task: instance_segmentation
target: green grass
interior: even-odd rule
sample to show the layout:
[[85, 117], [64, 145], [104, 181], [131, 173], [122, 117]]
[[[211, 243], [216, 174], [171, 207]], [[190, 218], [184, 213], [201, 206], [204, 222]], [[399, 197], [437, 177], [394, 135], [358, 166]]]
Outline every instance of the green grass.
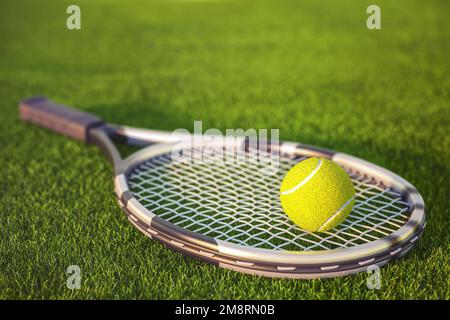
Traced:
[[[450, 30], [449, 1], [376, 1], [382, 8], [382, 30], [372, 32], [365, 27], [367, 1], [155, 1], [79, 1], [82, 12], [82, 31], [70, 31], [65, 28], [66, 8], [73, 1], [20, 1], [0, 0], [0, 168], [0, 298], [38, 299], [83, 298], [182, 298], [361, 299], [449, 299], [449, 251], [450, 111], [449, 104], [450, 82], [449, 74]], [[341, 151], [366, 159], [394, 171], [414, 184], [424, 197], [427, 211], [427, 230], [416, 246], [407, 256], [382, 268], [382, 286], [380, 290], [366, 289], [366, 274], [333, 279], [304, 281], [260, 278], [217, 268], [173, 252], [141, 235], [123, 216], [112, 195], [112, 168], [98, 150], [19, 121], [16, 109], [20, 98], [43, 93], [55, 100], [98, 114], [111, 122], [158, 129], [192, 128], [193, 120], [202, 120], [204, 127], [229, 128], [280, 128], [281, 139], [298, 141]], [[65, 269], [72, 264], [80, 265], [83, 277], [81, 290], [67, 290]]]

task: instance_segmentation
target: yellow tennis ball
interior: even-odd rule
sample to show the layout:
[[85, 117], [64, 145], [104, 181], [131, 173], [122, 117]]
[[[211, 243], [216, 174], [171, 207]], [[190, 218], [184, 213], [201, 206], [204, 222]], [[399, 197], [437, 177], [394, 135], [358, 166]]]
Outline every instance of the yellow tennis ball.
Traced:
[[289, 170], [282, 182], [280, 190], [280, 198], [282, 207], [292, 221], [303, 229], [308, 230], [313, 232], [317, 231], [322, 232], [333, 228], [344, 221], [353, 208], [355, 196], [355, 191], [351, 180], [343, 168], [329, 160], [321, 158], [310, 158], [300, 162]]

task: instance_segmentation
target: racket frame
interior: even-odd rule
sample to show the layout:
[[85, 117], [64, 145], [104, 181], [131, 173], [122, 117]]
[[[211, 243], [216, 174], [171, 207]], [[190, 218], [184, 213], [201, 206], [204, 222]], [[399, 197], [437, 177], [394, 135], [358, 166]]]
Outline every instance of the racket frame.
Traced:
[[[145, 235], [162, 243], [169, 248], [182, 253], [222, 267], [245, 273], [274, 277], [301, 278], [313, 278], [341, 276], [366, 270], [369, 265], [381, 266], [393, 259], [400, 257], [407, 253], [422, 234], [426, 224], [424, 202], [421, 196], [409, 182], [390, 171], [366, 161], [349, 155], [293, 142], [283, 142], [269, 145], [272, 151], [290, 155], [327, 158], [346, 168], [358, 173], [372, 177], [385, 186], [401, 194], [403, 199], [410, 205], [410, 215], [408, 221], [400, 228], [386, 237], [367, 243], [347, 248], [307, 251], [287, 251], [256, 248], [223, 241], [199, 234], [177, 226], [159, 217], [139, 203], [130, 191], [127, 181], [127, 175], [139, 164], [148, 159], [172, 152], [178, 145], [182, 136], [160, 131], [141, 129], [107, 124], [96, 116], [53, 103], [44, 97], [36, 97], [20, 102], [20, 116], [22, 120], [34, 123], [73, 138], [97, 145], [114, 165], [114, 189], [119, 205], [131, 223]], [[123, 160], [113, 141], [118, 141], [134, 145], [149, 145]], [[244, 137], [233, 137], [233, 141], [238, 149], [245, 151], [248, 146], [248, 140]]]
[[[335, 276], [358, 272], [367, 268], [367, 266], [376, 264], [380, 266], [396, 257], [409, 251], [414, 243], [422, 233], [425, 223], [424, 207], [422, 198], [412, 185], [392, 172], [363, 160], [349, 155], [290, 142], [272, 146], [272, 150], [278, 148], [281, 152], [294, 151], [297, 156], [318, 156], [327, 158], [345, 167], [358, 172], [367, 172], [385, 185], [402, 194], [411, 207], [411, 214], [408, 222], [390, 235], [372, 242], [348, 248], [341, 248], [328, 250], [302, 251], [280, 251], [257, 248], [226, 242], [201, 235], [179, 227], [158, 217], [139, 203], [129, 190], [126, 177], [141, 161], [172, 152], [175, 144], [160, 144], [147, 147], [125, 159], [114, 180], [115, 186], [115, 193], [120, 206], [127, 215], [128, 219], [144, 234], [163, 243], [170, 248], [220, 266], [242, 272], [267, 276], [303, 278]], [[241, 148], [245, 149], [245, 140], [241, 140]]]

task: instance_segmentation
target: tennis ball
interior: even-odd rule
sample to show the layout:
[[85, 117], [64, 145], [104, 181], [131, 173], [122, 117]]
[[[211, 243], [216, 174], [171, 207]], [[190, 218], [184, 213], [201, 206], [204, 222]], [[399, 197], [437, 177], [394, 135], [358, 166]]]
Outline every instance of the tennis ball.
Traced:
[[280, 189], [280, 198], [282, 207], [292, 221], [303, 229], [314, 232], [322, 232], [333, 228], [344, 221], [353, 208], [355, 195], [355, 191], [351, 180], [343, 168], [329, 160], [321, 158], [310, 158], [300, 162], [290, 169], [283, 180]]

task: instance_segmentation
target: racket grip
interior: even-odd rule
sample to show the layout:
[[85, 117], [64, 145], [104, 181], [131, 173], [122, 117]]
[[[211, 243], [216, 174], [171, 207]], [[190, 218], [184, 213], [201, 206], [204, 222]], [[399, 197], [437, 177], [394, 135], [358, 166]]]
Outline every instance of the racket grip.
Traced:
[[72, 138], [87, 142], [89, 137], [89, 129], [103, 125], [104, 121], [94, 115], [76, 110], [68, 107], [56, 104], [44, 97], [34, 97], [21, 101], [19, 108], [20, 117], [23, 121], [30, 122], [68, 136]]

